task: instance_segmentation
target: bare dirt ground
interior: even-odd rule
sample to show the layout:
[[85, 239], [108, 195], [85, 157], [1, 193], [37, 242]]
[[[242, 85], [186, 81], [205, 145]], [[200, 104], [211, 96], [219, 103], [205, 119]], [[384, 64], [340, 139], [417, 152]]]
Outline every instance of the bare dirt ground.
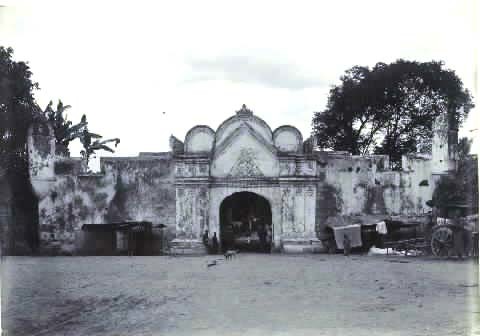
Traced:
[[464, 261], [417, 258], [328, 255], [281, 255], [239, 254], [236, 259], [207, 268], [208, 261], [215, 259], [211, 256], [197, 257], [12, 257], [3, 259], [2, 272], [2, 325], [5, 335], [255, 335], [480, 335], [472, 326], [480, 323], [478, 297], [478, 264], [472, 260]]

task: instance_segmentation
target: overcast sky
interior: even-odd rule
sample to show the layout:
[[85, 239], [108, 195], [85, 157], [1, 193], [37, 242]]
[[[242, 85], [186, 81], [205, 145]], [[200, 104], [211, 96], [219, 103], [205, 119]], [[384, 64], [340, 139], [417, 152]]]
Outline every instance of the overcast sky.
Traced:
[[[206, 124], [215, 129], [244, 103], [274, 128], [284, 124], [292, 124], [299, 128], [305, 138], [310, 134], [312, 112], [325, 109], [329, 87], [336, 84], [345, 70], [355, 65], [373, 66], [377, 62], [392, 62], [400, 58], [420, 61], [443, 60], [448, 68], [454, 69], [470, 91], [476, 92], [478, 29], [475, 25], [476, 1], [469, 0], [361, 1], [168, 1], [159, 3], [136, 1], [95, 2], [81, 1], [65, 3], [39, 0], [34, 2], [10, 2], [0, 9], [0, 45], [14, 47], [16, 60], [27, 60], [41, 89], [35, 95], [43, 108], [51, 100], [61, 99], [72, 107], [68, 115], [75, 123], [86, 112], [91, 131], [110, 137], [121, 137], [121, 142], [115, 155], [132, 156], [141, 151], [167, 151], [170, 133], [183, 140], [187, 130], [197, 124]], [[480, 131], [468, 132], [479, 123], [474, 109], [462, 133], [479, 137]], [[73, 154], [78, 155], [80, 144], [72, 147]]]

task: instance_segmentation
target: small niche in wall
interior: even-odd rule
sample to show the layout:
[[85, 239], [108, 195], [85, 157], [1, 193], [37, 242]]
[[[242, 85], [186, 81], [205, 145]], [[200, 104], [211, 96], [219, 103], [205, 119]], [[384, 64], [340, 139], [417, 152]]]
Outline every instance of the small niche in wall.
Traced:
[[357, 167], [356, 170], [357, 173], [359, 173], [361, 169], [360, 167]]
[[419, 184], [419, 186], [429, 186], [428, 180], [424, 179], [426, 180], [422, 180]]
[[350, 166], [348, 169], [349, 172], [352, 172], [353, 170], [352, 166], [351, 168]]

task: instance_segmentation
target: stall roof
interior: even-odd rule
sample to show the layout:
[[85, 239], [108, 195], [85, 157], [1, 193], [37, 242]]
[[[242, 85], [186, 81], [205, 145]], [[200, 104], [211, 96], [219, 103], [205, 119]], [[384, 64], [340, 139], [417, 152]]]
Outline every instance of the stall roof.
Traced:
[[128, 230], [128, 229], [141, 227], [143, 228], [152, 227], [152, 223], [147, 221], [131, 221], [127, 222], [110, 223], [102, 224], [84, 224], [81, 229], [84, 231], [95, 232], [105, 232], [121, 230]]

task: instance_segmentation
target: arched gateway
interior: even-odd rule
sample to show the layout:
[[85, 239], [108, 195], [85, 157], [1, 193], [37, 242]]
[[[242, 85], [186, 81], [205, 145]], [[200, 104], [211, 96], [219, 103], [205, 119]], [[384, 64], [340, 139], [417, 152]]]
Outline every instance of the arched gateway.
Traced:
[[266, 251], [292, 248], [301, 251], [312, 248], [318, 240], [315, 231], [316, 188], [321, 178], [317, 175], [315, 158], [303, 152], [303, 140], [300, 132], [292, 126], [282, 126], [273, 131], [267, 124], [244, 106], [236, 114], [225, 121], [214, 131], [206, 126], [196, 126], [187, 133], [184, 146], [185, 152], [175, 152], [176, 217], [176, 237], [174, 244], [180, 251], [197, 252], [205, 251], [201, 241], [202, 235], [207, 229], [211, 235], [216, 234], [223, 249], [235, 248], [259, 251]]
[[273, 232], [272, 221], [272, 213], [270, 204], [267, 199], [252, 192], [237, 192], [225, 198], [222, 202], [219, 209], [220, 227], [220, 238], [222, 250], [235, 249], [260, 252], [270, 252], [272, 243]]

